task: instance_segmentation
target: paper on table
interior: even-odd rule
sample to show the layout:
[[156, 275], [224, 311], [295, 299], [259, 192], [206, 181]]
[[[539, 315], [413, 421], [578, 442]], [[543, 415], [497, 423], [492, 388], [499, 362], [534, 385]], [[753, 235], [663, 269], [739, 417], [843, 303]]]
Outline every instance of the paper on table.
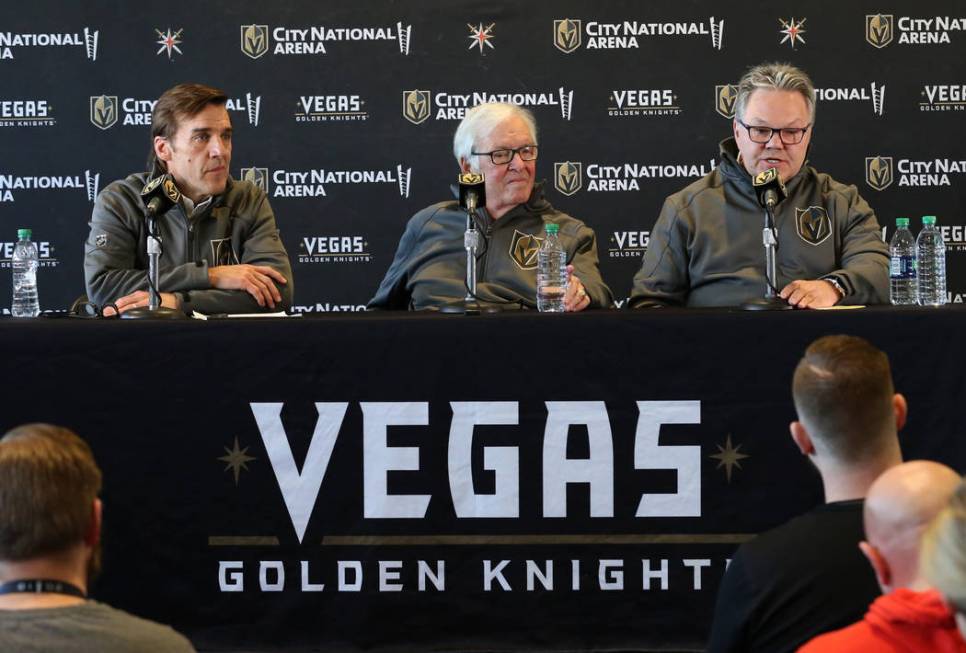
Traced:
[[201, 313], [197, 311], [193, 311], [192, 318], [196, 319], [205, 320], [212, 318], [222, 319], [227, 318], [274, 318], [301, 317], [301, 314], [294, 314], [290, 315], [284, 312], [266, 313], [242, 314], [213, 314], [209, 315]]

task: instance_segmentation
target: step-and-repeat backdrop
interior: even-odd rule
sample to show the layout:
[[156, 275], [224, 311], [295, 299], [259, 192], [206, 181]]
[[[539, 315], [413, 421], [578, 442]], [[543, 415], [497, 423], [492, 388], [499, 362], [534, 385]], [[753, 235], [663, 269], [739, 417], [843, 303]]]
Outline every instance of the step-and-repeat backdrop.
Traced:
[[[0, 235], [2, 263], [8, 269], [17, 227], [32, 227], [43, 260], [39, 283], [43, 308], [63, 308], [83, 291], [83, 246], [93, 199], [107, 183], [145, 167], [152, 105], [163, 90], [182, 81], [204, 82], [225, 89], [236, 134], [231, 173], [265, 185], [296, 272], [296, 311], [361, 310], [387, 269], [408, 216], [430, 203], [446, 199], [458, 168], [451, 154], [451, 134], [468, 107], [499, 99], [525, 105], [537, 114], [542, 149], [538, 169], [553, 203], [596, 229], [603, 274], [619, 299], [626, 297], [664, 197], [709, 172], [718, 161], [717, 142], [730, 134], [736, 83], [746, 67], [767, 60], [787, 60], [809, 71], [819, 90], [811, 163], [857, 188], [875, 209], [888, 239], [897, 216], [937, 215], [948, 244], [951, 302], [966, 294], [966, 221], [960, 213], [966, 177], [963, 118], [966, 114], [966, 15], [954, 0], [908, 3], [819, 1], [786, 7], [769, 2], [718, 3], [708, 0], [521, 3], [351, 1], [268, 3], [249, 0], [133, 6], [119, 1], [78, 3], [42, 1], [9, 4], [0, 23]], [[9, 306], [10, 284], [0, 282], [0, 306]]]

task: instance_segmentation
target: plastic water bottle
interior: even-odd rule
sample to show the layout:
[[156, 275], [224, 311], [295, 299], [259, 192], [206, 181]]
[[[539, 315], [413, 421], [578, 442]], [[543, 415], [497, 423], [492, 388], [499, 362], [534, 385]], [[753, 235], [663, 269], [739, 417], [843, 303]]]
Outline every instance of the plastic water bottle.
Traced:
[[893, 305], [916, 305], [918, 300], [917, 269], [917, 245], [909, 229], [909, 218], [896, 218], [896, 230], [890, 242], [890, 300]]
[[537, 309], [542, 312], [564, 312], [564, 299], [568, 288], [567, 263], [567, 254], [560, 244], [558, 237], [559, 225], [548, 222], [545, 226], [545, 238], [538, 252], [537, 285]]
[[38, 251], [36, 245], [30, 241], [32, 234], [31, 229], [18, 229], [18, 241], [15, 247], [12, 259], [13, 279], [13, 299], [11, 312], [14, 317], [35, 317], [40, 314], [36, 278], [39, 261]]
[[946, 284], [945, 252], [946, 248], [941, 233], [936, 227], [936, 216], [922, 216], [923, 227], [917, 239], [918, 261], [918, 294], [919, 304], [925, 306], [939, 306], [947, 303]]

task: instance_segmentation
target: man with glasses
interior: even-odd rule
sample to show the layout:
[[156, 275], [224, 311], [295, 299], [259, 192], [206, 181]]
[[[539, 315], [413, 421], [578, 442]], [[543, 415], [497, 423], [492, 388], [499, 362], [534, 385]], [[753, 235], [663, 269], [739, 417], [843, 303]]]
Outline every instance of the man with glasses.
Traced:
[[665, 306], [734, 306], [764, 295], [766, 281], [764, 248], [762, 242], [763, 212], [752, 183], [755, 175], [775, 167], [786, 185], [788, 197], [775, 208], [777, 239], [777, 294], [795, 308], [820, 308], [840, 304], [871, 304], [888, 302], [888, 251], [873, 211], [852, 185], [845, 185], [805, 164], [815, 120], [815, 90], [806, 73], [788, 64], [772, 63], [753, 67], [741, 78], [735, 103], [734, 136], [720, 143], [720, 165], [707, 176], [668, 198], [652, 231], [642, 266], [635, 276], [630, 307]]
[[[609, 307], [613, 297], [599, 274], [595, 233], [581, 221], [554, 209], [544, 197], [541, 184], [534, 183], [538, 151], [536, 123], [530, 111], [511, 104], [488, 103], [469, 109], [454, 135], [454, 154], [462, 172], [482, 173], [485, 178], [485, 207], [479, 208], [477, 228], [482, 238], [477, 253], [477, 298], [484, 304], [535, 308], [537, 253], [543, 238], [545, 223], [556, 223], [559, 227], [558, 237], [567, 254], [570, 281], [564, 304], [567, 311], [579, 311], [591, 307]], [[464, 299], [466, 295], [466, 253], [464, 246], [466, 215], [452, 199], [423, 209], [409, 220], [389, 270], [368, 307], [383, 309], [427, 309]]]

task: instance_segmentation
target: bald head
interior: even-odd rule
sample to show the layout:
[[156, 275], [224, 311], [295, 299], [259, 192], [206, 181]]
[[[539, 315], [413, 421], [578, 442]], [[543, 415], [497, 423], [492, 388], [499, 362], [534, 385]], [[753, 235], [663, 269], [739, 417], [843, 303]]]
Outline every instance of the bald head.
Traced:
[[929, 461], [912, 461], [894, 467], [883, 473], [870, 487], [864, 506], [864, 524], [867, 542], [877, 550], [891, 571], [891, 582], [885, 583], [892, 587], [911, 587], [917, 582], [920, 541], [927, 526], [948, 503], [962, 479], [955, 471], [944, 465]]

